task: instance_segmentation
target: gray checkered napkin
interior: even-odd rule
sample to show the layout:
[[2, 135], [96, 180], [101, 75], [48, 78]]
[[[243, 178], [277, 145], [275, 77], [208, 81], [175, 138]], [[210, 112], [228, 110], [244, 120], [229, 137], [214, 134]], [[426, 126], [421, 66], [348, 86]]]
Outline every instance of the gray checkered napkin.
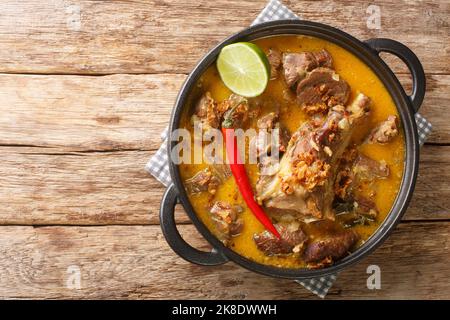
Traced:
[[[171, 182], [168, 163], [167, 140], [167, 128], [161, 135], [162, 144], [157, 152], [149, 161], [146, 166], [146, 170], [165, 186], [168, 186]], [[278, 0], [271, 0], [268, 3], [252, 24], [253, 25], [269, 21], [283, 19], [298, 19], [300, 18]], [[330, 276], [313, 278], [306, 280], [297, 280], [297, 282], [304, 286], [308, 290], [322, 298], [324, 298], [336, 279], [338, 275], [332, 275]], [[419, 140], [421, 146], [423, 144], [431, 132], [432, 126], [424, 117], [417, 113], [415, 116], [419, 135]]]

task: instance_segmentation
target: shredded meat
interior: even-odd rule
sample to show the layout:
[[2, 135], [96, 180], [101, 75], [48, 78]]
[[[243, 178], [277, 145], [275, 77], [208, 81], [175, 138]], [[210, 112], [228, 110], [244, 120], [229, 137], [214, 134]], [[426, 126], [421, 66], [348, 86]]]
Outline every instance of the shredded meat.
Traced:
[[390, 115], [387, 119], [371, 132], [368, 139], [369, 143], [378, 143], [382, 144], [390, 142], [393, 138], [397, 136], [399, 132], [398, 129], [398, 118], [394, 115]]
[[218, 236], [222, 241], [226, 242], [232, 238], [240, 234], [242, 230], [243, 226], [243, 221], [238, 214], [242, 212], [242, 208], [238, 206], [232, 206], [226, 202], [222, 201], [216, 201], [213, 205], [210, 210], [211, 217], [214, 223], [216, 232], [218, 233]]
[[285, 80], [288, 87], [292, 87], [299, 81], [305, 77], [307, 73], [318, 67], [323, 67], [332, 68], [332, 57], [326, 50], [322, 50], [318, 52], [287, 53], [284, 53], [282, 57], [282, 62]]
[[296, 90], [297, 94], [297, 101], [302, 108], [309, 114], [328, 112], [329, 108], [338, 105], [344, 105], [347, 103], [350, 93], [350, 86], [336, 74], [332, 69], [326, 68], [316, 68], [302, 80], [299, 83]]
[[307, 239], [306, 235], [301, 229], [298, 223], [292, 223], [288, 225], [276, 224], [275, 226], [281, 237], [280, 240], [267, 230], [259, 234], [254, 234], [254, 240], [259, 250], [261, 250], [265, 254], [269, 256], [289, 254], [292, 253], [298, 253], [303, 251], [303, 246]]

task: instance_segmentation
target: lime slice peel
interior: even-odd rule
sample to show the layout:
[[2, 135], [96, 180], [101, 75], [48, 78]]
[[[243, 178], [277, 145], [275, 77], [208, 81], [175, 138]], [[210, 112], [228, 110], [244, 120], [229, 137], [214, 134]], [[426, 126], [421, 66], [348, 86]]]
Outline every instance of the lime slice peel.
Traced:
[[247, 42], [238, 42], [223, 47], [217, 60], [217, 68], [221, 78], [224, 83], [230, 90], [239, 95], [246, 97], [254, 97], [260, 95], [265, 89], [268, 83], [270, 76], [270, 64], [264, 52], [255, 44]]

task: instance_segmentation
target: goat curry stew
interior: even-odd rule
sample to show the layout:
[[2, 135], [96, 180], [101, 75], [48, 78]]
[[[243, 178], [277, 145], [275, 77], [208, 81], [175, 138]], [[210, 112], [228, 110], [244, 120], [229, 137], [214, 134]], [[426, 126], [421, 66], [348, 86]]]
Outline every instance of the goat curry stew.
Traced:
[[322, 39], [305, 36], [274, 36], [253, 41], [267, 54], [271, 67], [271, 79], [262, 95], [252, 98], [245, 98], [234, 95], [223, 83], [214, 64], [198, 80], [198, 93], [182, 117], [180, 126], [194, 134], [194, 120], [200, 121], [204, 127], [220, 128], [223, 118], [231, 115], [239, 128], [271, 131], [276, 128], [279, 136], [275, 143], [261, 145], [255, 137], [256, 150], [276, 148], [280, 155], [280, 160], [270, 174], [260, 174], [266, 165], [264, 158], [258, 158], [258, 164], [244, 164], [256, 198], [279, 232], [281, 239], [268, 232], [247, 207], [226, 164], [179, 164], [179, 171], [191, 203], [200, 220], [228, 247], [239, 254], [258, 263], [284, 268], [320, 268], [328, 266], [349, 254], [364, 243], [376, 230], [389, 212], [396, 198], [402, 180], [405, 152], [404, 137], [396, 107], [388, 91], [373, 71], [356, 57], [341, 47]]

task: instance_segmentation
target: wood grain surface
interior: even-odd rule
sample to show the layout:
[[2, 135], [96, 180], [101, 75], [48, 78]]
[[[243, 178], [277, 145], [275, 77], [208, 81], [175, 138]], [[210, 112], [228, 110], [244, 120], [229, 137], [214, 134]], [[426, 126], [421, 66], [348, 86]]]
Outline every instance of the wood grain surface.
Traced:
[[[151, 152], [145, 151], [89, 152], [59, 152], [52, 149], [24, 147], [3, 148], [2, 161], [0, 168], [0, 202], [5, 205], [0, 213], [0, 224], [43, 225], [55, 224], [62, 225], [147, 224], [158, 224], [159, 204], [165, 188], [154, 179], [149, 178], [148, 173], [143, 170]], [[450, 147], [435, 146], [427, 145], [422, 149], [419, 176], [413, 199], [404, 219], [409, 220], [450, 220], [450, 212], [447, 207], [450, 196]], [[188, 218], [181, 209], [178, 221], [182, 223], [190, 222]]]
[[[248, 271], [232, 263], [217, 267], [201, 267], [187, 263], [170, 250], [160, 231], [158, 213], [164, 187], [144, 171], [144, 165], [161, 143], [160, 134], [167, 125], [175, 98], [187, 74], [204, 54], [219, 41], [249, 25], [265, 5], [265, 0], [246, 1], [232, 0], [143, 0], [117, 1], [59, 0], [49, 1], [27, 0], [5, 0], [0, 3], [0, 198], [3, 205], [0, 217], [0, 298], [65, 298], [152, 299], [171, 298], [244, 299], [316, 299], [314, 295], [290, 280], [271, 279]], [[410, 207], [394, 233], [374, 254], [340, 274], [326, 299], [353, 298], [401, 298], [450, 299], [450, 284], [444, 276], [449, 273], [450, 191], [450, 121], [447, 110], [450, 103], [450, 0], [399, 1], [387, 0], [377, 1], [381, 15], [381, 29], [369, 29], [367, 24], [369, 2], [360, 0], [284, 1], [286, 5], [305, 19], [336, 26], [362, 40], [378, 37], [393, 38], [409, 46], [419, 57], [425, 68], [427, 79], [427, 93], [420, 112], [433, 123], [433, 133], [421, 151], [419, 178]], [[197, 247], [210, 250], [180, 207], [176, 218], [187, 241]], [[408, 91], [412, 82], [407, 69], [398, 58], [382, 54]], [[373, 264], [380, 265], [382, 273], [382, 290], [368, 290], [366, 268]], [[80, 288], [71, 288], [68, 282], [73, 270], [81, 271]]]
[[[21, 145], [58, 148], [62, 150], [75, 151], [95, 150], [100, 151], [131, 149], [148, 150], [156, 150], [161, 143], [160, 134], [167, 126], [176, 96], [186, 76], [177, 74], [85, 76], [73, 75], [20, 75], [0, 74], [0, 112], [9, 116], [0, 118], [0, 145]], [[428, 142], [435, 143], [450, 143], [450, 124], [446, 117], [442, 117], [450, 103], [448, 89], [450, 85], [450, 75], [432, 75], [427, 78], [427, 94], [420, 112], [433, 123], [434, 130]], [[402, 74], [398, 76], [407, 90], [411, 87], [408, 75]]]
[[[219, 299], [278, 299], [311, 298], [311, 294], [291, 280], [271, 279], [246, 270], [230, 262], [219, 267], [200, 267], [184, 261], [169, 249], [158, 226], [54, 227], [38, 227], [10, 226], [0, 228], [0, 271], [4, 276], [0, 277], [1, 298], [97, 298], [108, 299], [115, 298], [175, 299], [196, 298]], [[430, 297], [439, 298], [449, 298], [450, 283], [443, 278], [448, 270], [450, 222], [420, 224], [412, 222], [400, 225], [386, 243], [373, 254], [358, 264], [342, 272], [327, 298], [378, 298], [383, 297], [407, 299]], [[381, 268], [381, 290], [367, 290], [367, 266], [375, 264]], [[183, 235], [189, 235], [189, 243], [203, 250], [208, 250], [208, 246], [193, 229], [192, 224], [179, 227]], [[66, 285], [75, 269], [80, 271], [81, 279], [79, 287]]]
[[[18, 73], [88, 73], [93, 74], [128, 73], [187, 73], [210, 48], [226, 37], [250, 25], [267, 1], [215, 0], [180, 1], [176, 0], [124, 1], [93, 1], [59, 0], [51, 1], [29, 0], [23, 1], [3, 0], [0, 16], [0, 29], [2, 33], [0, 40], [0, 71]], [[305, 19], [328, 24], [341, 29], [362, 40], [381, 36], [396, 39], [411, 47], [423, 62], [428, 73], [450, 73], [448, 61], [450, 57], [448, 36], [450, 29], [448, 21], [449, 4], [447, 0], [402, 1], [386, 0], [377, 2], [381, 15], [381, 30], [367, 28], [368, 9], [369, 2], [363, 0], [325, 1], [283, 1]]]

